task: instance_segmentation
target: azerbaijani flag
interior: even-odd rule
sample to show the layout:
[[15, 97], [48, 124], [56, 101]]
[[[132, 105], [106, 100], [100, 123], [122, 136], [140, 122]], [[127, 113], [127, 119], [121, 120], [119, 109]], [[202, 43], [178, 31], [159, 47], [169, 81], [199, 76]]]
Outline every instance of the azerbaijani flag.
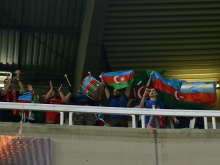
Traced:
[[157, 100], [163, 102], [164, 104], [170, 108], [175, 109], [186, 109], [205, 110], [209, 110], [213, 108], [215, 106], [217, 98], [216, 95], [216, 84], [212, 82], [188, 82], [175, 79], [165, 79], [158, 73], [156, 71], [152, 77], [152, 86], [159, 90], [159, 94], [158, 95]]
[[101, 76], [104, 81], [109, 85], [113, 87], [115, 89], [121, 89], [129, 86], [133, 80], [133, 70], [129, 70], [127, 71], [123, 71], [111, 72], [103, 73]]
[[132, 82], [133, 91], [131, 97], [132, 98], [134, 98], [140, 100], [142, 99], [142, 96], [145, 91], [145, 86], [146, 86], [148, 81], [150, 77], [150, 74], [153, 72], [157, 72], [161, 74], [162, 75], [164, 74], [166, 70], [147, 70], [145, 71], [140, 74], [135, 76], [133, 81]]
[[146, 88], [145, 87], [147, 86], [143, 85], [145, 86], [142, 86], [138, 87], [140, 86], [134, 87], [133, 86], [133, 91], [131, 97], [131, 98], [135, 98], [136, 99], [141, 100]]

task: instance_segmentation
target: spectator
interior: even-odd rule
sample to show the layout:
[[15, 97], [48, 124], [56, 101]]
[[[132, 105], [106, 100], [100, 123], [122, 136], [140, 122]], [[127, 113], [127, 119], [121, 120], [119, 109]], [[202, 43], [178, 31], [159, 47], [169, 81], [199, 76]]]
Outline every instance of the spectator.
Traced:
[[[65, 99], [65, 102], [70, 102], [75, 104], [73, 105], [86, 106], [98, 106], [99, 104], [99, 103], [94, 101], [86, 95], [81, 92], [80, 92], [76, 94], [72, 94], [73, 92], [73, 90], [71, 86], [70, 87], [70, 91], [66, 96], [67, 99], [68, 97], [68, 100]], [[92, 113], [83, 113], [75, 112], [73, 117], [74, 125], [88, 125], [93, 126], [97, 125], [97, 118], [96, 114]]]
[[[110, 104], [110, 107], [127, 107], [128, 101], [128, 97], [130, 96], [131, 86], [127, 87], [124, 94], [122, 94], [122, 92], [120, 90], [116, 89], [113, 90], [113, 94], [110, 94], [110, 92], [108, 88], [106, 83], [105, 83], [103, 79], [101, 79], [102, 82], [105, 86], [105, 93], [108, 100]], [[128, 127], [128, 117], [125, 115], [118, 115], [112, 114], [110, 117], [110, 123], [109, 123], [111, 127]]]
[[[66, 99], [62, 93], [61, 91], [62, 85], [62, 83], [58, 90], [58, 93], [63, 96], [61, 97], [57, 96], [57, 92], [55, 88], [54, 89], [51, 81], [50, 82], [50, 89], [49, 87], [48, 92], [45, 97], [44, 102], [44, 103], [51, 104], [61, 104], [66, 102], [64, 100]], [[59, 112], [55, 112], [47, 111], [46, 114], [46, 123], [49, 124], [59, 124], [60, 122], [60, 116]]]
[[[1, 101], [6, 102], [16, 102], [18, 101], [18, 97], [24, 93], [25, 91], [25, 89], [22, 82], [20, 80], [20, 70], [16, 70], [15, 72], [16, 76], [16, 79], [19, 85], [20, 89], [21, 90], [14, 90], [13, 87], [14, 84], [13, 84], [11, 79], [7, 76], [7, 77], [4, 81], [4, 90], [1, 89], [0, 91], [1, 97], [0, 96]], [[21, 120], [21, 116], [20, 118], [18, 110], [1, 110], [1, 115], [0, 120], [4, 122], [18, 122]]]
[[[144, 91], [142, 94], [141, 92], [142, 98], [145, 97], [145, 100], [150, 100], [149, 94], [150, 92], [150, 88], [152, 87], [150, 87], [152, 79], [152, 74], [153, 76], [154, 72], [151, 72], [150, 77], [146, 85], [146, 87], [145, 91], [147, 91], [147, 93], [144, 97]], [[140, 108], [140, 100], [134, 99], [130, 99], [127, 105], [127, 107], [131, 107], [131, 104], [134, 103], [135, 103], [136, 107], [135, 105], [135, 108]], [[137, 121], [138, 119], [137, 123], [137, 127], [141, 128], [141, 115], [137, 116], [136, 117]]]
[[[146, 89], [143, 96], [140, 104], [140, 108], [150, 108], [163, 109], [165, 108], [163, 103], [161, 102], [156, 101], [156, 97], [158, 94], [158, 93], [157, 89], [152, 87], [149, 94], [150, 100], [145, 100], [145, 98], [149, 91], [147, 90], [149, 89]], [[164, 127], [163, 122], [163, 118], [159, 116], [160, 117], [153, 117], [157, 120], [157, 124], [152, 128], [162, 128]], [[145, 116], [145, 125], [146, 129], [149, 125], [150, 129], [151, 127], [148, 122], [149, 122], [150, 118], [153, 118], [149, 116]]]
[[[27, 87], [28, 92], [24, 92], [22, 95], [18, 97], [18, 102], [27, 103], [39, 103], [39, 97], [37, 93], [35, 93], [31, 84], [28, 84]], [[23, 114], [24, 120], [25, 121], [27, 121], [33, 123], [39, 123], [40, 117], [40, 112], [38, 111], [26, 111], [22, 113], [21, 109], [20, 112], [20, 116], [22, 116]]]

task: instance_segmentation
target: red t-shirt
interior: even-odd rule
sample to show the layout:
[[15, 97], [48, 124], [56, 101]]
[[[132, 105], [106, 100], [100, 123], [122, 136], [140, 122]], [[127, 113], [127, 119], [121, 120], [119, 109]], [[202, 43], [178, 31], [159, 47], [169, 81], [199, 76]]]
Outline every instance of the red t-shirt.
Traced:
[[[56, 123], [57, 124], [61, 123], [60, 122], [60, 113], [59, 112], [55, 112], [47, 111], [46, 114], [46, 124], [47, 122], [51, 122], [51, 121]], [[48, 104], [61, 104], [61, 99], [59, 98], [57, 99], [49, 99], [47, 103]]]

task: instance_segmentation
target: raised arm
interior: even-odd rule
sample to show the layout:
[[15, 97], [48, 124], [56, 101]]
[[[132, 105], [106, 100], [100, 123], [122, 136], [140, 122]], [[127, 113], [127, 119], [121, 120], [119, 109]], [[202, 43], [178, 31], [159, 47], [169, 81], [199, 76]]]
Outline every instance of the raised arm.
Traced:
[[146, 86], [149, 87], [151, 84], [152, 80], [152, 76], [154, 73], [155, 72], [151, 72], [150, 77], [148, 81]]
[[140, 104], [140, 108], [144, 108], [144, 104], [145, 98], [146, 97], [148, 93], [147, 89], [145, 89], [145, 91], [141, 100]]
[[69, 99], [71, 95], [73, 92], [72, 88], [70, 85], [70, 90], [68, 94], [65, 96], [64, 95], [61, 90], [62, 88], [62, 83], [58, 90], [58, 92], [61, 98], [63, 103], [68, 103], [69, 101]]
[[130, 99], [127, 104], [127, 107], [131, 107], [131, 104], [135, 101], [137, 100], [135, 99]]
[[127, 87], [125, 91], [125, 95], [128, 97], [129, 97], [131, 92], [131, 88], [132, 86], [131, 85]]
[[105, 94], [107, 99], [109, 99], [110, 96], [110, 92], [107, 85], [103, 79], [101, 78], [102, 85], [103, 83], [105, 86]]
[[20, 70], [16, 70], [15, 73], [18, 75], [16, 76], [20, 89], [19, 94], [22, 95], [25, 91], [24, 85], [23, 84], [20, 80]]
[[45, 104], [49, 99], [53, 90], [53, 86], [51, 80], [49, 83], [50, 85], [50, 89], [47, 93], [44, 99]]

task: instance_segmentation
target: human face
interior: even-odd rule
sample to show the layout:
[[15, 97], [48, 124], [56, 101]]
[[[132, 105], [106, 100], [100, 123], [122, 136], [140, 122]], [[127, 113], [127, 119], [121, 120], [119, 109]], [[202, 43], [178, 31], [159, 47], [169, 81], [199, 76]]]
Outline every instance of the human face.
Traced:
[[157, 95], [157, 90], [156, 92], [155, 88], [151, 88], [150, 91], [149, 96], [152, 97], [156, 97]]
[[115, 89], [113, 91], [113, 96], [116, 97], [120, 97], [121, 96], [121, 92], [119, 90]]
[[[146, 87], [145, 91], [147, 92], [146, 97], [145, 95], [145, 100], [148, 100], [149, 98], [149, 94], [151, 90], [149, 90], [151, 89]], [[144, 93], [143, 92], [143, 94], [144, 94]]]
[[55, 98], [56, 96], [56, 92], [53, 90], [52, 90], [50, 98]]

